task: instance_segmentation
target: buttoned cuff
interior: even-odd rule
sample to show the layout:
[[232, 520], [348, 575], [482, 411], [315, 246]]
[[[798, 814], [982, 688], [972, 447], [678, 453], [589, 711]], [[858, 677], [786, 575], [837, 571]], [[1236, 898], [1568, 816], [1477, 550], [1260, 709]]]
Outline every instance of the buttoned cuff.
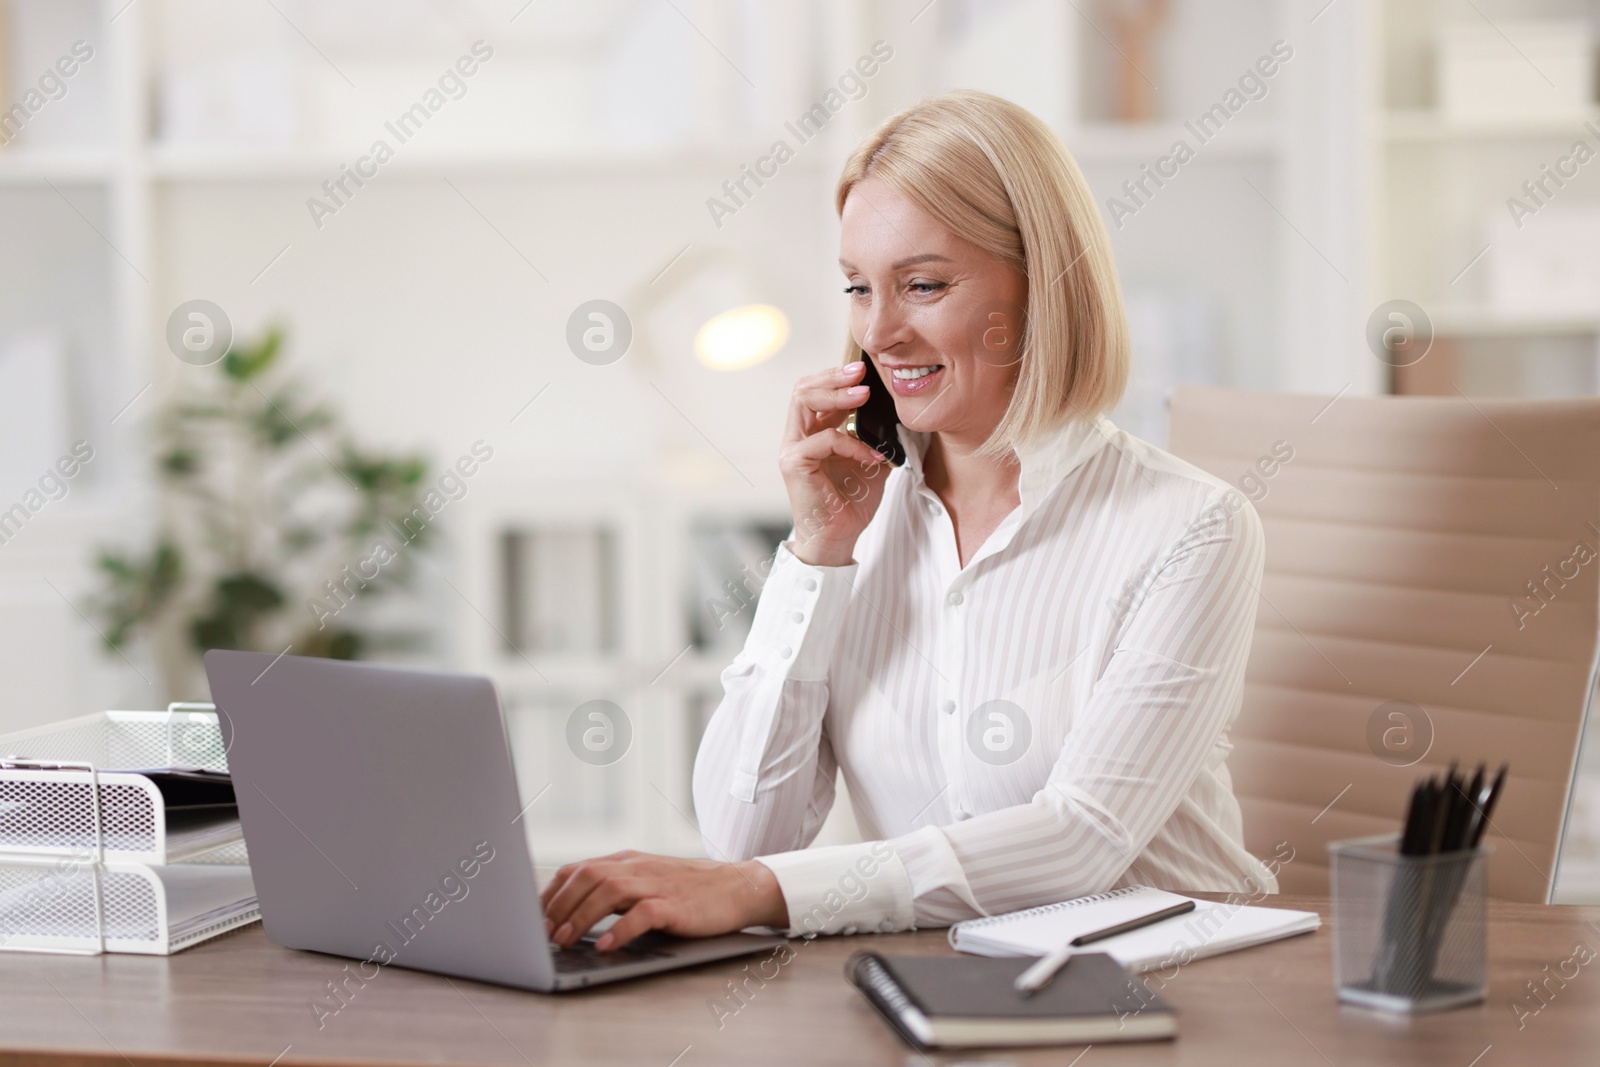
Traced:
[[[963, 867], [949, 838], [940, 827], [926, 826], [911, 833], [894, 838], [890, 843], [903, 862], [914, 899], [921, 902], [936, 901], [951, 904], [958, 902], [979, 915], [988, 914], [974, 897]], [[927, 922], [927, 908], [923, 919]]]
[[914, 916], [911, 879], [894, 849], [885, 842], [877, 841], [787, 852], [757, 859], [774, 873], [784, 895], [790, 922], [789, 936], [843, 933], [892, 932], [913, 928]]
[[762, 589], [745, 648], [761, 665], [789, 679], [800, 681], [825, 680], [842, 628], [843, 619], [851, 597], [857, 564], [838, 567], [819, 567], [806, 564], [794, 557], [787, 540], [780, 545]]

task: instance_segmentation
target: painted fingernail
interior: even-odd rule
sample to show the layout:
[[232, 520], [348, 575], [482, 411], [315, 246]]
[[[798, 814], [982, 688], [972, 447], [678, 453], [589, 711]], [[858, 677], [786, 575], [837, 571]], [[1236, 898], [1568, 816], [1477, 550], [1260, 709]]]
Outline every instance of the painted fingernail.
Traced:
[[572, 932], [572, 927], [570, 923], [563, 923], [556, 931], [553, 939], [560, 943], [566, 943]]
[[845, 365], [842, 369], [845, 373], [853, 372], [864, 367], [864, 361], [857, 360]]
[[847, 395], [856, 396], [866, 395], [870, 392], [870, 388], [866, 386], [855, 386], [847, 389]]
[[596, 944], [597, 949], [601, 951], [606, 951], [610, 949], [613, 939], [611, 933], [606, 933], [599, 938]]

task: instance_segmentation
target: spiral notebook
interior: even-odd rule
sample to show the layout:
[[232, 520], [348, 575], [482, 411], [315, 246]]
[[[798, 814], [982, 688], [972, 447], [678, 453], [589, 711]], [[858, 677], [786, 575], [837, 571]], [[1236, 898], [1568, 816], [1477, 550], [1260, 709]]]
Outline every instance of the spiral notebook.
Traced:
[[[1194, 912], [1094, 943], [1094, 951], [1107, 953], [1132, 971], [1139, 972], [1250, 947], [1317, 929], [1321, 925], [1318, 913], [1197, 900]], [[1027, 910], [958, 923], [949, 929], [949, 943], [960, 952], [993, 957], [1045, 955], [1076, 937], [1144, 916], [1191, 899], [1147, 886], [1131, 886]]]

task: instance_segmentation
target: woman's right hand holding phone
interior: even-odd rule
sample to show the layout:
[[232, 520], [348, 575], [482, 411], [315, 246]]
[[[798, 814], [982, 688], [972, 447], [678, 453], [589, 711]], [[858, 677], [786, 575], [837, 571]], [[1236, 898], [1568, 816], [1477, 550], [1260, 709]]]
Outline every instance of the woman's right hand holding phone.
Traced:
[[850, 412], [867, 401], [869, 388], [862, 384], [866, 365], [859, 361], [799, 379], [794, 390], [779, 460], [795, 521], [794, 555], [803, 562], [815, 566], [845, 566], [852, 562], [855, 543], [878, 507], [891, 466], [878, 451], [840, 430]]

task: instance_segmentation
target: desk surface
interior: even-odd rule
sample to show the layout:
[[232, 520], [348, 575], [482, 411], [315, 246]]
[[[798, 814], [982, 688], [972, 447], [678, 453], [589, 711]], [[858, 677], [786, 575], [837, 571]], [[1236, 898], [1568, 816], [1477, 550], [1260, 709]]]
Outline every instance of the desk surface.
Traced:
[[[949, 953], [942, 931], [793, 942], [793, 957], [781, 967], [767, 954], [573, 994], [546, 996], [390, 968], [354, 992], [341, 1012], [319, 1021], [309, 1002], [327, 995], [324, 983], [344, 977], [344, 960], [274, 947], [256, 925], [170, 958], [112, 955], [90, 958], [0, 953], [0, 1066], [123, 1067], [169, 1063], [267, 1066], [349, 1063], [528, 1065], [615, 1064], [636, 1067], [948, 1063], [963, 1058], [996, 1062], [1069, 1064], [1081, 1049], [1050, 1049], [923, 1057], [905, 1048], [842, 976], [843, 960], [858, 947], [898, 953]], [[1338, 1005], [1331, 985], [1331, 937], [1325, 901], [1283, 897], [1273, 903], [1322, 911], [1325, 927], [1313, 934], [1188, 965], [1162, 991], [1179, 1008], [1179, 1038], [1173, 1043], [1095, 1046], [1083, 1067], [1111, 1064], [1436, 1064], [1460, 1067], [1594, 1062], [1600, 1042], [1600, 959], [1573, 952], [1580, 943], [1600, 952], [1600, 908], [1490, 904], [1490, 988], [1483, 1005], [1407, 1020]], [[763, 962], [770, 981], [751, 979], [741, 1008], [728, 986]], [[1525, 982], [1573, 971], [1565, 984], [1550, 978], [1544, 1006], [1528, 994]], [[1540, 1009], [1519, 1019], [1512, 1002]]]

